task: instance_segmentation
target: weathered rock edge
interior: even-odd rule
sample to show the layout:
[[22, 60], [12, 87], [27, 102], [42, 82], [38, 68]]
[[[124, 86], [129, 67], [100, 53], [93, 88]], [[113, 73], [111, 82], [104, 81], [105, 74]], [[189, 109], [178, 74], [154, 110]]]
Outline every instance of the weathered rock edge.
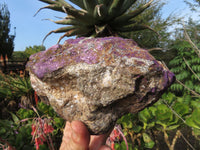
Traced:
[[30, 73], [31, 83], [33, 87], [39, 96], [46, 97], [53, 108], [60, 116], [69, 121], [75, 120], [79, 120], [85, 123], [91, 134], [100, 134], [108, 132], [111, 127], [113, 127], [117, 119], [128, 112], [135, 113], [156, 102], [167, 88], [172, 84], [175, 78], [173, 73], [170, 72], [163, 64], [156, 60], [145, 50], [138, 47], [134, 41], [117, 37], [108, 37], [106, 38], [81, 38], [68, 40], [62, 45], [56, 45], [45, 51], [32, 55], [27, 65], [27, 69]]

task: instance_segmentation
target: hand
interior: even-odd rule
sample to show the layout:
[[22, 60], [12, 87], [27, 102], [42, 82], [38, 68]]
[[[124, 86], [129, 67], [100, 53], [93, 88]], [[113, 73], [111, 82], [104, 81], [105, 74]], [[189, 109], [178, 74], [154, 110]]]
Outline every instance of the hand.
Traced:
[[109, 135], [109, 132], [108, 134], [98, 135], [90, 135], [87, 129], [87, 128], [82, 122], [78, 121], [73, 121], [70, 123], [71, 122], [66, 122], [66, 127], [65, 125], [64, 133], [61, 145], [60, 150], [111, 150], [111, 148], [105, 145], [106, 140]]

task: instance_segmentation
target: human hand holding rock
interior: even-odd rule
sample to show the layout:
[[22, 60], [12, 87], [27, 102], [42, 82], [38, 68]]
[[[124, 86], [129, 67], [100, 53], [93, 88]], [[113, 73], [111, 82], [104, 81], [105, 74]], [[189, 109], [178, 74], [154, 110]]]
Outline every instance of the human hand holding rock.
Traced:
[[82, 122], [78, 121], [73, 121], [70, 123], [71, 122], [66, 122], [66, 126], [65, 127], [62, 141], [61, 145], [60, 150], [111, 150], [111, 148], [105, 145], [106, 140], [109, 135], [109, 133], [104, 134], [100, 135], [90, 135], [87, 128]]

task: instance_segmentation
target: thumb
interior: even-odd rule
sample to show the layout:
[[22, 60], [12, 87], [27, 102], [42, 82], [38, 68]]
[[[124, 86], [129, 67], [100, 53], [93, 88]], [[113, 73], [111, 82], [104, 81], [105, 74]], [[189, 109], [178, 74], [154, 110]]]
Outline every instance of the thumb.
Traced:
[[82, 122], [78, 121], [74, 121], [71, 123], [67, 122], [65, 127], [63, 139], [60, 149], [61, 150], [87, 150], [88, 148], [89, 143], [90, 139], [90, 135], [86, 127]]

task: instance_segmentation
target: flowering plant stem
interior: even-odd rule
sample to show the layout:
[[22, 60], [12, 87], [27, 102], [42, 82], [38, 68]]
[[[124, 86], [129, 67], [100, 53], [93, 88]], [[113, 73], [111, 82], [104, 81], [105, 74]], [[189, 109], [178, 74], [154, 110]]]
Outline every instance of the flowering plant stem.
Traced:
[[12, 146], [5, 140], [0, 137], [0, 142], [5, 143], [9, 148], [7, 149], [11, 150], [15, 150], [17, 149]]
[[50, 150], [55, 150], [54, 148], [52, 139], [50, 134], [54, 131], [54, 129], [51, 124], [52, 123], [50, 123], [52, 119], [51, 118], [43, 117], [45, 116], [41, 117], [40, 116], [35, 107], [33, 105], [32, 107], [33, 109], [36, 113], [38, 117], [33, 119], [32, 126], [32, 131], [31, 133], [32, 137], [32, 141], [35, 141], [36, 150], [39, 150], [39, 146], [44, 144], [44, 142], [47, 142], [48, 146]]
[[126, 138], [123, 133], [119, 127], [119, 125], [118, 127], [116, 124], [115, 129], [117, 129], [120, 134], [125, 142], [126, 146], [126, 150], [129, 150], [128, 146], [128, 142], [127, 142]]

